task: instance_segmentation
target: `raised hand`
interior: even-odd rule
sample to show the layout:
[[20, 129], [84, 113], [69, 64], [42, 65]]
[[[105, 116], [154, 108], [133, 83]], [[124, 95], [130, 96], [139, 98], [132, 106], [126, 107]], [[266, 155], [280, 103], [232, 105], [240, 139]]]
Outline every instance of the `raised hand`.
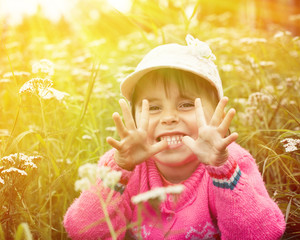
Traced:
[[117, 131], [120, 137], [120, 142], [111, 137], [107, 137], [107, 142], [113, 147], [117, 150], [114, 157], [117, 164], [122, 168], [128, 170], [132, 170], [137, 165], [145, 161], [145, 160], [168, 147], [168, 145], [166, 141], [159, 142], [152, 145], [148, 143], [147, 138], [147, 132], [149, 121], [149, 104], [147, 100], [143, 100], [142, 105], [142, 110], [139, 124], [136, 124], [131, 113], [128, 105], [125, 100], [121, 99], [119, 102], [123, 113], [124, 123], [122, 121], [121, 116], [117, 113], [113, 113], [113, 119], [115, 123]]
[[227, 151], [227, 146], [233, 142], [237, 139], [238, 135], [237, 133], [233, 133], [226, 137], [228, 130], [235, 113], [235, 109], [230, 109], [224, 117], [224, 110], [226, 105], [228, 101], [228, 97], [223, 97], [218, 104], [210, 122], [207, 124], [203, 110], [200, 98], [195, 99], [195, 111], [198, 128], [198, 138], [194, 139], [186, 135], [183, 139], [183, 143], [192, 150], [199, 160], [205, 164], [215, 166], [220, 166], [224, 164], [227, 160], [228, 156]]

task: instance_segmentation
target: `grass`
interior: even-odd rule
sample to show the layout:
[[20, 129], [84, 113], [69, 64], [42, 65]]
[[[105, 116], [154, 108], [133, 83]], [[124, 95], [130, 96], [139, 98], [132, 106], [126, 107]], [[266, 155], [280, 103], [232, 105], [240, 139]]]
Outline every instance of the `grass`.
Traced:
[[[120, 79], [130, 73], [144, 54], [153, 47], [162, 43], [174, 41], [184, 44], [184, 36], [189, 33], [204, 41], [208, 41], [216, 56], [226, 95], [230, 97], [230, 105], [238, 111], [231, 129], [239, 133], [238, 143], [250, 151], [256, 159], [270, 195], [278, 204], [285, 215], [287, 228], [284, 239], [295, 239], [300, 237], [300, 220], [299, 216], [300, 196], [300, 145], [293, 152], [286, 152], [282, 141], [287, 138], [300, 139], [300, 101], [299, 97], [300, 77], [299, 63], [300, 57], [300, 38], [293, 36], [279, 28], [272, 31], [266, 32], [232, 24], [230, 15], [212, 16], [197, 19], [196, 14], [188, 17], [183, 10], [173, 9], [177, 14], [164, 17], [164, 12], [154, 6], [142, 17], [134, 12], [126, 16], [115, 12], [105, 13], [102, 20], [88, 22], [84, 10], [78, 19], [70, 23], [65, 22], [51, 23], [40, 15], [26, 18], [19, 26], [0, 26], [1, 37], [0, 76], [0, 158], [16, 153], [24, 153], [30, 156], [39, 156], [34, 160], [37, 168], [22, 167], [27, 174], [23, 176], [16, 172], [3, 176], [0, 164], [0, 175], [6, 183], [0, 185], [0, 239], [68, 239], [62, 224], [63, 217], [68, 207], [79, 194], [74, 189], [74, 182], [78, 179], [77, 170], [84, 163], [96, 163], [100, 156], [110, 148], [105, 140], [107, 136], [116, 136], [113, 126], [112, 113], [119, 110], [118, 101], [120, 97], [119, 88]], [[36, 94], [19, 94], [20, 87], [27, 81], [35, 77], [44, 77], [43, 72], [33, 73], [31, 68], [33, 63], [42, 59], [48, 59], [54, 63], [53, 88], [69, 94], [61, 100], [53, 99], [43, 99]], [[116, 25], [123, 29], [120, 33], [115, 29]], [[195, 14], [199, 4], [194, 9]]]

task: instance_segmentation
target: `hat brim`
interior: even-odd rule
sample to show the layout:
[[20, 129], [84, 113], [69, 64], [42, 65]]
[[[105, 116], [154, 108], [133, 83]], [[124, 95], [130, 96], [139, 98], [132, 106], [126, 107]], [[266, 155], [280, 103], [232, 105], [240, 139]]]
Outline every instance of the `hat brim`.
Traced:
[[130, 74], [121, 82], [120, 89], [122, 94], [127, 100], [131, 101], [132, 96], [135, 86], [140, 79], [146, 74], [151, 71], [164, 68], [175, 69], [186, 71], [194, 74], [208, 81], [214, 87], [217, 89], [219, 99], [221, 99], [223, 95], [223, 93], [218, 91], [218, 89], [214, 82], [210, 79], [193, 68], [189, 68], [188, 66], [183, 67], [172, 64], [171, 66], [169, 65], [158, 65], [141, 69]]

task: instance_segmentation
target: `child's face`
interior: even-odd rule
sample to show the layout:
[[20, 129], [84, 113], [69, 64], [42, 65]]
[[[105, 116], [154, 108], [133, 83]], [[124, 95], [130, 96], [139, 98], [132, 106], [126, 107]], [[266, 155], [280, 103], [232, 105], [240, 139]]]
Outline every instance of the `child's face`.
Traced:
[[141, 116], [141, 103], [143, 99], [147, 99], [149, 102], [149, 116], [148, 139], [149, 143], [153, 144], [163, 139], [167, 140], [169, 148], [166, 150], [155, 155], [156, 159], [162, 164], [170, 166], [178, 166], [185, 163], [185, 160], [193, 153], [188, 147], [183, 144], [181, 140], [183, 136], [187, 135], [195, 139], [198, 137], [198, 129], [196, 120], [194, 102], [196, 97], [200, 97], [202, 102], [204, 112], [207, 122], [211, 119], [214, 109], [207, 96], [198, 96], [194, 93], [188, 91], [183, 97], [179, 90], [177, 84], [171, 81], [169, 83], [168, 90], [169, 94], [167, 95], [162, 82], [158, 82], [158, 84], [153, 85], [152, 81], [147, 81], [137, 96], [136, 106], [135, 104], [136, 111], [135, 116], [137, 124], [139, 124]]

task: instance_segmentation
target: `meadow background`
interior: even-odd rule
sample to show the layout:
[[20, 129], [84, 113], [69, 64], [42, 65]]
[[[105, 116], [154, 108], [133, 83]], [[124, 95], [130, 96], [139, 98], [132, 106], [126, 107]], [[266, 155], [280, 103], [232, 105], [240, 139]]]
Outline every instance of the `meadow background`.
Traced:
[[[157, 45], [170, 42], [185, 44], [185, 35], [189, 33], [210, 45], [217, 58], [216, 63], [223, 81], [225, 94], [230, 100], [229, 106], [238, 110], [231, 129], [239, 133], [238, 143], [250, 151], [256, 159], [270, 195], [278, 204], [285, 216], [287, 229], [283, 239], [300, 239], [300, 233], [300, 94], [300, 39], [299, 35], [300, 15], [285, 4], [271, 8], [263, 16], [261, 5], [259, 15], [253, 1], [157, 1], [134, 1], [130, 11], [123, 13], [113, 8], [103, 0], [77, 0], [71, 10], [68, 18], [62, 16], [57, 22], [46, 18], [41, 7], [32, 15], [24, 16], [21, 22], [13, 25], [8, 23], [4, 17], [0, 18], [0, 203], [0, 239], [68, 239], [62, 224], [64, 214], [71, 203], [80, 193], [73, 188], [78, 176], [78, 168], [85, 163], [96, 163], [101, 155], [110, 148], [105, 140], [107, 136], [117, 137], [111, 116], [113, 112], [120, 110], [117, 100], [121, 98], [119, 84], [123, 77], [130, 73], [145, 53]], [[246, 7], [245, 2], [253, 4]]]

